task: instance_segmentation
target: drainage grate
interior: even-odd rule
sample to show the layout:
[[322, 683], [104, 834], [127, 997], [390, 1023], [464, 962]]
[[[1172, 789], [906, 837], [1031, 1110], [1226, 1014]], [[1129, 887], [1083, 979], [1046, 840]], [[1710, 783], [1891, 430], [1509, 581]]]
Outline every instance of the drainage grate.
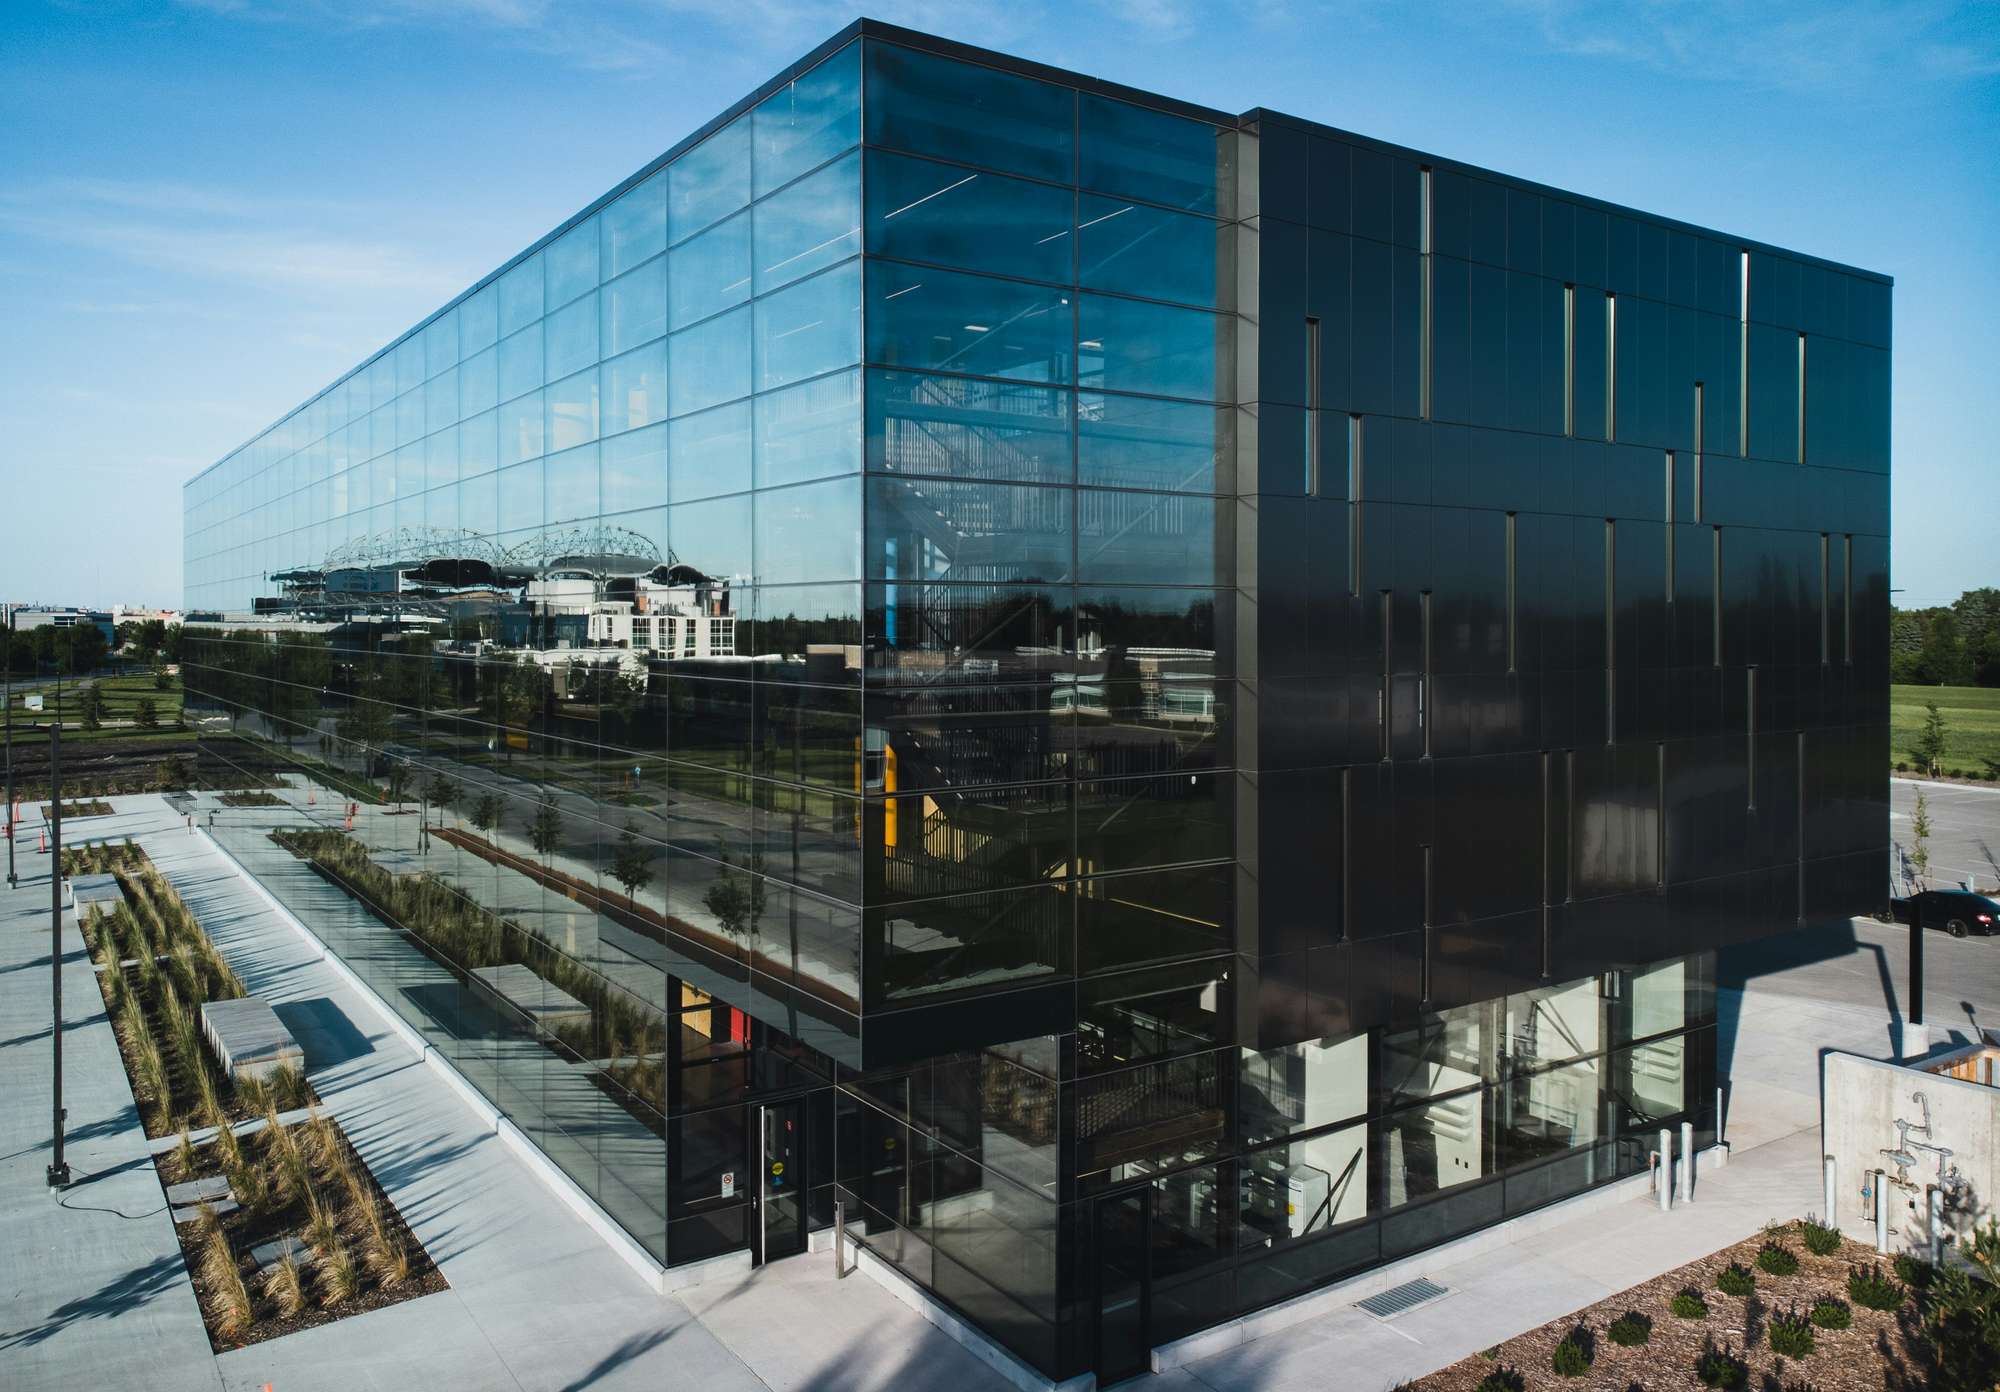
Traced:
[[1421, 1277], [1376, 1294], [1357, 1303], [1358, 1308], [1377, 1319], [1390, 1319], [1450, 1293], [1449, 1289]]

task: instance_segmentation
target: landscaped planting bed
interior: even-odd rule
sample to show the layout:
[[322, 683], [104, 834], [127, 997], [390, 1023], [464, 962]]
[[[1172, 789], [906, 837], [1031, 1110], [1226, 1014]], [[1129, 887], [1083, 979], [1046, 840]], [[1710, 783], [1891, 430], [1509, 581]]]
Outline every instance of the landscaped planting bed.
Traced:
[[[227, 1194], [212, 1204], [183, 1204], [176, 1213], [177, 1229], [213, 1344], [220, 1351], [444, 1288], [444, 1281], [333, 1121], [312, 1111], [304, 1125], [282, 1119], [317, 1100], [302, 1071], [281, 1068], [263, 1082], [230, 1079], [205, 1044], [199, 1022], [202, 1003], [243, 998], [243, 985], [183, 902], [131, 841], [64, 850], [65, 875], [111, 873], [125, 900], [109, 913], [93, 903], [81, 924], [144, 1128], [153, 1138], [179, 1133], [179, 1143], [155, 1161], [170, 1204], [184, 1181], [221, 1180]], [[290, 1258], [260, 1263], [258, 1247], [288, 1240]]]
[[1942, 1392], [1953, 1383], [1940, 1371], [1927, 1329], [1925, 1298], [1914, 1288], [1928, 1283], [1929, 1268], [1906, 1260], [1892, 1268], [1870, 1249], [1823, 1228], [1787, 1223], [1409, 1384], [1405, 1392], [1531, 1392], [1538, 1389], [1614, 1389], [1618, 1392], [1698, 1392], [1715, 1387], [1771, 1392]]
[[222, 793], [218, 800], [221, 805], [234, 808], [261, 807], [283, 807], [289, 805], [285, 800], [265, 791], [255, 790]]
[[393, 874], [374, 862], [363, 842], [343, 832], [310, 828], [279, 828], [270, 833], [271, 840], [306, 862], [455, 975], [503, 965], [520, 965], [590, 1008], [590, 1020], [554, 1024], [541, 1039], [560, 1044], [565, 1059], [592, 1061], [588, 1076], [597, 1087], [658, 1135], [663, 1132], [664, 1078], [664, 1022], [658, 1013], [643, 1006], [518, 923], [496, 916], [444, 879], [427, 873]]
[[194, 1144], [184, 1132], [178, 1147], [158, 1158], [164, 1185], [215, 1177], [226, 1179], [236, 1206], [223, 1213], [203, 1204], [199, 1218], [178, 1224], [178, 1235], [213, 1344], [217, 1351], [256, 1342], [445, 1289], [447, 1283], [336, 1124], [315, 1111], [303, 1121], [284, 1122], [273, 1102], [267, 1107], [262, 1125], [223, 1129], [205, 1144]]
[[[112, 815], [114, 810], [110, 804], [101, 800], [92, 800], [86, 801], [73, 800], [62, 803], [62, 814], [65, 819], [94, 817]], [[53, 809], [51, 804], [44, 804], [41, 809], [44, 820], [50, 819]]]

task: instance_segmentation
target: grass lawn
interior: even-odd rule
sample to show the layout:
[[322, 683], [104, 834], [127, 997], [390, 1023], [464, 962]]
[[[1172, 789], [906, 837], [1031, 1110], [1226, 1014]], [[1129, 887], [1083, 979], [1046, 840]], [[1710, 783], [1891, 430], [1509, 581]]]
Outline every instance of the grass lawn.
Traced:
[[1926, 717], [1925, 702], [1936, 702], [1945, 721], [1946, 751], [1942, 762], [1946, 771], [1957, 767], [1968, 773], [1985, 771], [1985, 758], [2000, 760], [2000, 688], [1900, 685], [1891, 686], [1892, 761], [1915, 762], [1911, 750]]
[[[80, 691], [68, 678], [63, 682], [61, 711], [65, 741], [117, 738], [189, 738], [188, 732], [174, 729], [181, 715], [183, 692], [178, 680], [169, 690], [157, 690], [152, 673], [146, 672], [91, 679], [104, 697], [103, 727], [96, 731], [82, 730]], [[13, 721], [17, 736], [25, 726], [46, 730], [57, 714], [57, 691], [53, 683], [40, 689], [45, 708], [39, 712], [27, 710], [25, 693], [16, 692], [13, 702]], [[130, 722], [136, 719], [138, 702], [147, 698], [153, 702], [159, 727], [154, 731], [141, 730]]]

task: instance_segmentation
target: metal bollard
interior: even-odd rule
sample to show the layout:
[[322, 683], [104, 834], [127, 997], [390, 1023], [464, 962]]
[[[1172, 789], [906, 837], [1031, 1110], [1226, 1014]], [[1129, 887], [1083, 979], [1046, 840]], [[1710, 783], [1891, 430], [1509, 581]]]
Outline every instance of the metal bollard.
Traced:
[[1720, 1146], [1726, 1145], [1724, 1126], [1724, 1104], [1725, 1090], [1723, 1085], [1718, 1084], [1716, 1088], [1715, 1118], [1716, 1134], [1716, 1144]]
[[834, 1208], [834, 1232], [833, 1251], [836, 1263], [836, 1279], [844, 1279], [848, 1272], [845, 1247], [846, 1242], [845, 1227], [845, 1204], [843, 1198], [836, 1197]]
[[1837, 1209], [1837, 1163], [1835, 1157], [1829, 1154], [1823, 1157], [1823, 1210], [1820, 1222], [1829, 1227], [1838, 1228]]
[[1691, 1121], [1684, 1121], [1681, 1126], [1680, 1144], [1681, 1148], [1680, 1171], [1680, 1184], [1677, 1191], [1677, 1199], [1684, 1203], [1692, 1201], [1695, 1182], [1695, 1160], [1694, 1129]]
[[1657, 1180], [1659, 1206], [1662, 1212], [1671, 1211], [1673, 1191], [1673, 1150], [1672, 1131], [1667, 1128], [1661, 1128], [1658, 1137], [1659, 1166]]
[[1927, 1191], [1927, 1217], [1928, 1259], [1934, 1267], [1941, 1263], [1943, 1250], [1943, 1227], [1942, 1190], [1937, 1186], [1928, 1186]]
[[1874, 1171], [1873, 1195], [1874, 1203], [1875, 1242], [1878, 1254], [1886, 1254], [1888, 1250], [1888, 1226], [1885, 1171], [1878, 1169]]

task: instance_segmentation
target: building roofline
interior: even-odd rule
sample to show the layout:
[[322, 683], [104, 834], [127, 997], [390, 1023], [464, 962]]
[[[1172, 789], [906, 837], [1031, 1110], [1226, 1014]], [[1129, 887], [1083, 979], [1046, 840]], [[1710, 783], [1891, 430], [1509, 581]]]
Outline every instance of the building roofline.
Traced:
[[1610, 201], [1405, 146], [1267, 108], [1255, 108], [1239, 116], [1238, 123], [1247, 128], [1275, 122], [1311, 134], [1327, 136], [1347, 144], [1413, 160], [1432, 167], [1557, 198], [1576, 205], [1645, 221], [1739, 248], [1767, 253], [1886, 285], [1895, 284], [1891, 275], [1817, 256], [1793, 248], [1765, 242]]

